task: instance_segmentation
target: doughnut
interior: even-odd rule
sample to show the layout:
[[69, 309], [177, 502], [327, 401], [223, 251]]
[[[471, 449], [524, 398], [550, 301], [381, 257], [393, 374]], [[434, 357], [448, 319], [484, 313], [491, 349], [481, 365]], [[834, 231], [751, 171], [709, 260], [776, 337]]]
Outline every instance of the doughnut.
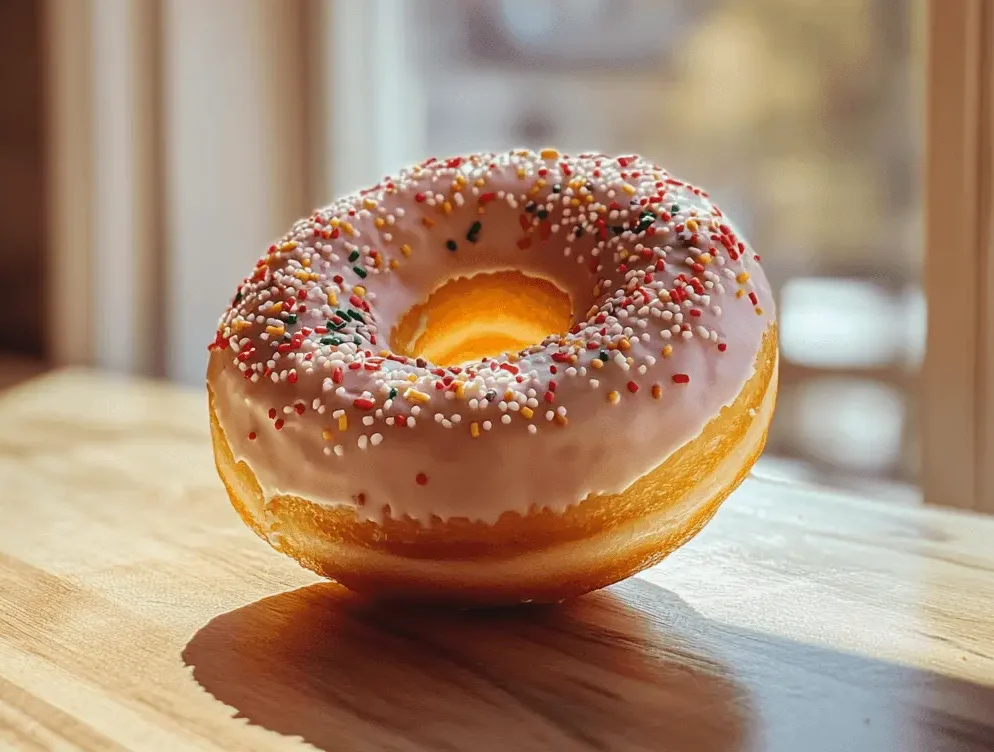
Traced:
[[656, 563], [697, 534], [748, 472], [764, 447], [777, 393], [777, 332], [773, 297], [758, 256], [706, 193], [639, 156], [566, 155], [548, 148], [427, 160], [301, 219], [259, 259], [221, 318], [208, 354], [207, 389], [215, 463], [234, 509], [258, 536], [314, 572], [376, 597], [474, 605], [558, 601], [609, 585]]

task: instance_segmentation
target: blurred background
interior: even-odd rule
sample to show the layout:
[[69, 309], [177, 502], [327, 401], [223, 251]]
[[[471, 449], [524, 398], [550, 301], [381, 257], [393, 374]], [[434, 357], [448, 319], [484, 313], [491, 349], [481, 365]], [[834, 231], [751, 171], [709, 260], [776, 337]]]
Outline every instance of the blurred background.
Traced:
[[923, 288], [924, 0], [673, 0], [184, 0], [1, 0], [0, 25], [0, 297], [8, 314], [0, 348], [0, 384], [45, 365], [80, 363], [200, 385], [215, 321], [243, 273], [294, 217], [424, 156], [524, 146], [641, 153], [709, 190], [758, 248], [777, 294], [782, 331], [781, 399], [760, 474], [863, 491], [910, 504], [920, 500], [918, 386], [927, 328]]

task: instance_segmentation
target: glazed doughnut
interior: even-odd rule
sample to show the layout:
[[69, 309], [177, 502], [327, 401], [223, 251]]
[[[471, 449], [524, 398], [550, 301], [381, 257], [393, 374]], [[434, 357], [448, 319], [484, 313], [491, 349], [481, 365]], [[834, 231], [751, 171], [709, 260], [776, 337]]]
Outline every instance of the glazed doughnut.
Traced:
[[705, 193], [638, 156], [565, 155], [549, 149], [428, 160], [302, 219], [255, 264], [222, 317], [210, 350], [207, 380], [215, 461], [234, 508], [257, 534], [310, 569], [356, 590], [392, 597], [481, 604], [561, 600], [617, 581], [657, 562], [695, 535], [748, 472], [764, 445], [776, 395], [778, 350], [773, 299], [758, 257]]

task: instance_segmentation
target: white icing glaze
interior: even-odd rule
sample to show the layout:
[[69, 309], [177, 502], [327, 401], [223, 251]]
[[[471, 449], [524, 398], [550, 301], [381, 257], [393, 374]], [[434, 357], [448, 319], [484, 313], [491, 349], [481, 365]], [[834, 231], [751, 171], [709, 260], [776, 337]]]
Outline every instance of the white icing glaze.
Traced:
[[[393, 517], [496, 520], [503, 512], [545, 507], [560, 511], [594, 493], [619, 493], [687, 442], [742, 391], [775, 313], [769, 286], [755, 256], [705, 194], [641, 159], [510, 152], [422, 164], [301, 220], [261, 261], [220, 322], [209, 371], [217, 413], [235, 456], [252, 467], [267, 497], [291, 493], [325, 505], [353, 505], [361, 517], [380, 520], [387, 505]], [[389, 333], [406, 311], [451, 277], [511, 269], [550, 279], [571, 295], [577, 327], [520, 353], [442, 371], [386, 352]], [[316, 328], [350, 306], [363, 320], [337, 334]], [[597, 368], [590, 364], [603, 353], [609, 359]]]

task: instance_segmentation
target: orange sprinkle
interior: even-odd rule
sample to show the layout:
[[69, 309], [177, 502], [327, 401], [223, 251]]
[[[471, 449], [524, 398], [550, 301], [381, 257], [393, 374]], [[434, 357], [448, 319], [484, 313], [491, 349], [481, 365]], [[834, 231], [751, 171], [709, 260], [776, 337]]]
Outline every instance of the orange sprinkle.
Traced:
[[608, 393], [607, 397], [608, 401], [612, 404], [617, 404], [620, 400], [620, 395], [618, 391], [613, 390]]
[[479, 437], [480, 433], [480, 428], [479, 423], [474, 421], [470, 425], [470, 432], [473, 438]]
[[403, 244], [400, 249], [403, 255], [409, 257], [412, 252], [411, 246], [407, 244]]
[[745, 284], [750, 279], [750, 275], [746, 272], [743, 271], [736, 276], [736, 281], [740, 284]]
[[343, 415], [338, 418], [338, 427], [339, 431], [346, 431], [348, 428], [348, 419], [347, 415]]
[[332, 430], [326, 427], [322, 432], [322, 436], [325, 441], [332, 441], [334, 437], [334, 434]]
[[540, 156], [544, 159], [549, 160], [554, 160], [559, 158], [559, 153], [556, 149], [548, 148], [544, 149], [540, 152]]
[[528, 420], [531, 420], [535, 412], [530, 408], [525, 406], [520, 409], [520, 413]]
[[662, 348], [661, 353], [662, 357], [669, 358], [672, 354], [673, 349], [671, 345], [667, 345]]
[[651, 386], [651, 393], [654, 399], [660, 399], [662, 392], [662, 388], [660, 384], [656, 383]]

